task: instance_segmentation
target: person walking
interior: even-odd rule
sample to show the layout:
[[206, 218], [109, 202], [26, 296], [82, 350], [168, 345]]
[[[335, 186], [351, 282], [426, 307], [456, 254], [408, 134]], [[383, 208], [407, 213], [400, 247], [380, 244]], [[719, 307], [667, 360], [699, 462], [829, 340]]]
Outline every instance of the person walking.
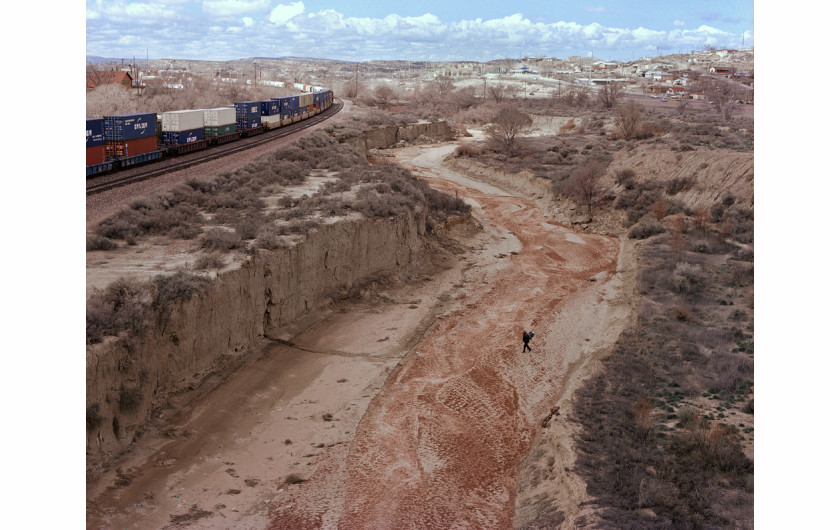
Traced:
[[533, 338], [534, 334], [535, 333], [531, 332], [523, 331], [523, 340], [524, 344], [522, 353], [525, 353], [525, 350], [531, 351], [531, 347], [529, 345], [530, 340]]

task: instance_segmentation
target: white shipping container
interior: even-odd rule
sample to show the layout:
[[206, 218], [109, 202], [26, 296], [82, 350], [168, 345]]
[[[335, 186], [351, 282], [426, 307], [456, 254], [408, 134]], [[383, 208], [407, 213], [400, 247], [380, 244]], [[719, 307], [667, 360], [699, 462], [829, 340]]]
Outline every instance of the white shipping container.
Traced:
[[201, 110], [183, 110], [177, 111], [164, 112], [162, 116], [162, 130], [165, 132], [178, 132], [202, 128], [204, 127], [204, 112]]
[[281, 117], [278, 113], [277, 115], [263, 116], [261, 116], [261, 123], [265, 124], [266, 123], [272, 124], [279, 123]]
[[229, 125], [236, 123], [236, 110], [234, 106], [225, 107], [208, 109], [204, 109], [204, 126], [208, 127]]

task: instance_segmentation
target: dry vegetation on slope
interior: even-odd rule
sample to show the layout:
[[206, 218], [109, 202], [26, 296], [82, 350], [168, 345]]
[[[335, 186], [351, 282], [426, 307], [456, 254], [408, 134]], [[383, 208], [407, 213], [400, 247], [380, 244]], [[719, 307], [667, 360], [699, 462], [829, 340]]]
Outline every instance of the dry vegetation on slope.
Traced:
[[[571, 517], [575, 524], [625, 528], [719, 527], [752, 528], [753, 499], [753, 291], [752, 287], [753, 189], [752, 120], [724, 120], [715, 115], [681, 110], [678, 114], [638, 113], [640, 135], [624, 135], [611, 115], [599, 109], [576, 109], [559, 103], [530, 103], [533, 136], [521, 135], [512, 151], [492, 135], [483, 144], [464, 144], [457, 150], [458, 164], [477, 165], [507, 175], [519, 175], [549, 182], [568, 220], [582, 227], [612, 233], [627, 233], [639, 243], [640, 261], [636, 326], [624, 332], [598, 375], [587, 381], [576, 394], [573, 419], [579, 424], [574, 471], [586, 481], [590, 502], [576, 514], [560, 512], [563, 483], [557, 483], [556, 498], [519, 499], [529, 511], [522, 528], [543, 528]], [[557, 482], [554, 471], [540, 469], [555, 458], [535, 459], [524, 464], [524, 473]]]

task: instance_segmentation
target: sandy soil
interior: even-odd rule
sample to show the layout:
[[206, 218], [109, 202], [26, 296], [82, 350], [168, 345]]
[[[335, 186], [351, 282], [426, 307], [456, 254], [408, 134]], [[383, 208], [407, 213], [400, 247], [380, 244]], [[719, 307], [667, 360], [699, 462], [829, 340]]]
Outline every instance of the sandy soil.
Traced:
[[[557, 468], [572, 466], [571, 429], [564, 423], [572, 391], [596, 368], [598, 358], [630, 320], [632, 263], [629, 246], [616, 239], [574, 231], [545, 216], [533, 202], [442, 168], [441, 162], [455, 145], [393, 150], [399, 159], [439, 187], [468, 200], [484, 230], [462, 242], [468, 250], [455, 259], [442, 256], [427, 278], [391, 291], [380, 302], [346, 307], [285, 329], [276, 343], [265, 343], [263, 354], [208, 394], [198, 389], [190, 405], [165, 411], [121, 464], [88, 487], [88, 528], [160, 528], [179, 525], [195, 528], [509, 528], [515, 525], [517, 478], [534, 442], [547, 440], [560, 448]], [[585, 485], [568, 473], [560, 479], [564, 510], [572, 521], [585, 497]], [[533, 351], [522, 353], [522, 329], [534, 330]], [[554, 404], [562, 408], [547, 430], [539, 425]], [[304, 482], [286, 480], [293, 473]]]

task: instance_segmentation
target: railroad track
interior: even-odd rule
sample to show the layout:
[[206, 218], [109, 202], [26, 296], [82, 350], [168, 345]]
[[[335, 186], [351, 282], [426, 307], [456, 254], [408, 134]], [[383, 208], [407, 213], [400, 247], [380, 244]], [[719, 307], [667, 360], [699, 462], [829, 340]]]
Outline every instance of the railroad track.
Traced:
[[168, 164], [164, 168], [157, 165], [149, 166], [142, 171], [133, 173], [127, 176], [102, 182], [95, 182], [89, 183], [86, 189], [86, 194], [90, 196], [130, 184], [154, 178], [169, 173], [211, 161], [255, 147], [299, 132], [324, 121], [338, 113], [343, 107], [343, 101], [334, 97], [333, 105], [328, 109], [315, 116], [288, 126], [282, 127], [260, 134], [256, 136], [214, 148], [207, 152]]

